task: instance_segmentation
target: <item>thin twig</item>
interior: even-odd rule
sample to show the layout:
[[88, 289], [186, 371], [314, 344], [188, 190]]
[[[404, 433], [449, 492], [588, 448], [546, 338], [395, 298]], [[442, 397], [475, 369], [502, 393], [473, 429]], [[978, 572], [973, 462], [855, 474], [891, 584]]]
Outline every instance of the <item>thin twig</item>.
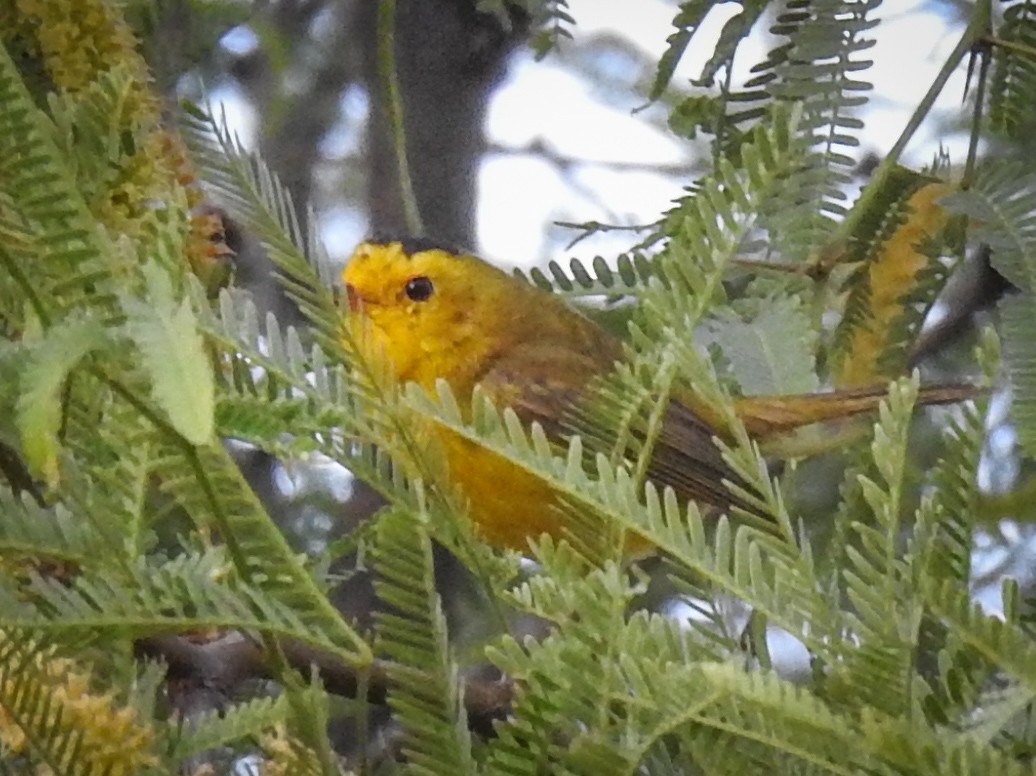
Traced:
[[642, 162], [629, 160], [599, 159], [571, 156], [560, 153], [538, 137], [525, 145], [513, 146], [491, 143], [486, 146], [486, 153], [510, 156], [534, 156], [547, 161], [561, 170], [566, 171], [573, 167], [588, 166], [595, 166], [621, 172], [626, 171], [637, 172], [641, 171], [669, 175], [686, 176], [695, 173], [695, 166], [690, 163]]
[[991, 63], [991, 50], [987, 43], [974, 51], [973, 56], [980, 57], [981, 61], [978, 77], [972, 123], [967, 156], [961, 182], [961, 188], [968, 188], [974, 177], [979, 143], [981, 138], [982, 122], [988, 76]]
[[996, 37], [995, 35], [986, 35], [982, 40], [992, 46], [1006, 49], [1036, 59], [1036, 48], [1016, 41], [1011, 41]]
[[378, 51], [378, 68], [383, 91], [384, 106], [387, 116], [387, 122], [391, 133], [397, 168], [398, 183], [406, 228], [409, 233], [416, 235], [424, 235], [424, 228], [414, 190], [408, 162], [404, 113], [395, 55], [395, 37], [396, 7], [395, 0], [379, 0], [377, 21]]

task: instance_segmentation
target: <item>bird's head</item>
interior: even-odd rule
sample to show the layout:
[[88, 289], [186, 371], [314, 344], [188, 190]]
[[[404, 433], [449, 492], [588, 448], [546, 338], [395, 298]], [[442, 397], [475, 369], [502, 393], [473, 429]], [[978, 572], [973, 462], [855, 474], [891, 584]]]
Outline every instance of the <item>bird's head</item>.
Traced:
[[367, 358], [388, 358], [399, 380], [413, 380], [430, 389], [439, 376], [455, 384], [465, 375], [475, 373], [478, 362], [492, 352], [503, 332], [499, 331], [507, 309], [516, 301], [508, 298], [508, 290], [522, 285], [501, 271], [467, 253], [427, 240], [395, 239], [372, 239], [358, 245], [342, 273], [351, 329]]

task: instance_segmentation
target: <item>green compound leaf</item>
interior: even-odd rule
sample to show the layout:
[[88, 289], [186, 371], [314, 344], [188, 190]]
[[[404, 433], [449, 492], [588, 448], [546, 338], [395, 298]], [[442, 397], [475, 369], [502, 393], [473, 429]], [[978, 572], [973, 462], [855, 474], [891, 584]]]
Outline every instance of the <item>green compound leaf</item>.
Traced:
[[153, 400], [160, 406], [177, 432], [193, 444], [202, 445], [212, 440], [214, 425], [214, 379], [194, 313], [187, 298], [177, 301], [168, 275], [158, 264], [150, 263], [142, 267], [148, 290], [147, 301], [123, 296], [122, 305], [127, 317], [125, 331], [136, 345], [142, 358], [142, 364], [151, 379]]
[[102, 342], [104, 334], [100, 323], [69, 320], [47, 332], [46, 337], [32, 348], [20, 381], [20, 388], [17, 406], [17, 424], [22, 441], [24, 455], [34, 474], [53, 486], [58, 482], [58, 454], [60, 447], [58, 436], [62, 420], [62, 389], [71, 371], [83, 357]]

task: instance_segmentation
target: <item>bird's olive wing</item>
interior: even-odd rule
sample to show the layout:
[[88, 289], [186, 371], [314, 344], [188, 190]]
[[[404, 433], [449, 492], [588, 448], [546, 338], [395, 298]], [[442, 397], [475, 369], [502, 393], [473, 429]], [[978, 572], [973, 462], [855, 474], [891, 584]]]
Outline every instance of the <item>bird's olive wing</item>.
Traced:
[[[575, 420], [580, 402], [586, 400], [587, 387], [595, 377], [611, 368], [611, 360], [602, 365], [600, 354], [586, 353], [563, 349], [532, 345], [515, 349], [504, 357], [496, 360], [480, 380], [482, 387], [500, 408], [509, 407], [526, 423], [538, 422], [550, 438], [560, 440], [580, 430]], [[732, 495], [723, 481], [742, 482], [724, 461], [713, 441], [716, 432], [690, 408], [674, 399], [666, 410], [661, 431], [656, 441], [646, 476], [660, 487], [671, 486], [681, 499], [727, 508], [734, 504], [749, 508]]]
[[672, 487], [681, 498], [728, 509], [735, 505], [750, 511], [755, 511], [730, 491], [724, 481], [744, 487], [744, 483], [724, 460], [713, 439], [718, 434], [688, 406], [675, 399], [670, 401], [663, 418], [662, 428], [656, 441], [648, 469], [648, 477], [658, 485]]
[[506, 354], [494, 360], [479, 382], [482, 388], [493, 400], [499, 409], [510, 407], [524, 423], [538, 422], [550, 438], [559, 439], [571, 430], [566, 420], [592, 378], [611, 365], [603, 366], [588, 354], [545, 344], [512, 347]]

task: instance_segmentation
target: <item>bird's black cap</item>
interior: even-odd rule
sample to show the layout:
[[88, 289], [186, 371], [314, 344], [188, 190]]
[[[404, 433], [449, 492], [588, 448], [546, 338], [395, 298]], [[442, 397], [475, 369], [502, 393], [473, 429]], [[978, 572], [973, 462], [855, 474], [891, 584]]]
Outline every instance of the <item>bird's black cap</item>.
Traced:
[[366, 242], [378, 245], [388, 245], [397, 242], [401, 244], [404, 252], [409, 256], [422, 251], [431, 250], [440, 250], [457, 255], [470, 253], [471, 252], [451, 242], [427, 237], [418, 237], [378, 233], [368, 237]]

